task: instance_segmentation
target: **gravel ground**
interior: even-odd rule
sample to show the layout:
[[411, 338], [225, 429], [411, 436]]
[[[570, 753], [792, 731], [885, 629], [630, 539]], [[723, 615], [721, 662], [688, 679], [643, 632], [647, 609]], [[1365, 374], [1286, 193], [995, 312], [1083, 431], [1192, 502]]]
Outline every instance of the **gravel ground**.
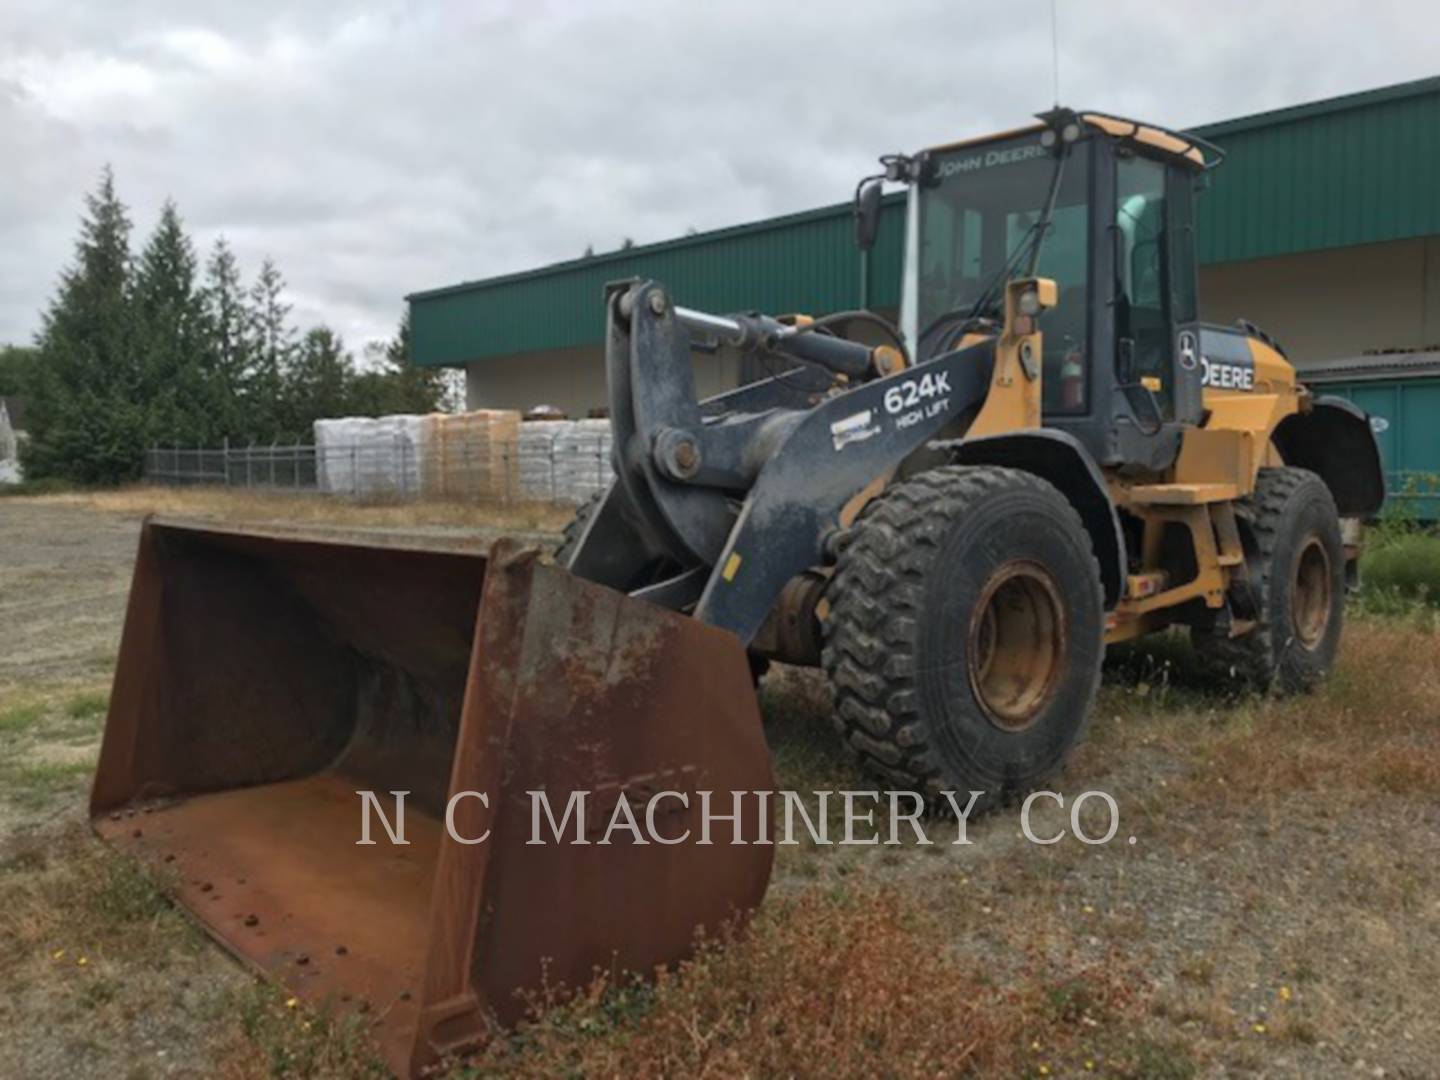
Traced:
[[0, 501], [0, 624], [5, 647], [0, 653], [0, 687], [25, 681], [104, 675], [113, 664], [138, 534], [138, 522], [132, 518], [96, 514], [76, 507], [9, 498]]

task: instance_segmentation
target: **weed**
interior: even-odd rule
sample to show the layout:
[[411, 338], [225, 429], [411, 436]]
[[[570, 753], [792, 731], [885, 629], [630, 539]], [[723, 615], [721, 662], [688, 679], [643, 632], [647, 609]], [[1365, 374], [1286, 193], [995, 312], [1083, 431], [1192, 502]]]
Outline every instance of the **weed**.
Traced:
[[231, 1034], [234, 1045], [229, 1054], [232, 1073], [238, 1076], [266, 1075], [273, 1078], [350, 1077], [384, 1077], [390, 1075], [366, 1038], [362, 1018], [354, 1015], [339, 1018], [299, 1007], [295, 999], [274, 987], [256, 983], [226, 997], [219, 1011], [236, 1018], [236, 1030]]

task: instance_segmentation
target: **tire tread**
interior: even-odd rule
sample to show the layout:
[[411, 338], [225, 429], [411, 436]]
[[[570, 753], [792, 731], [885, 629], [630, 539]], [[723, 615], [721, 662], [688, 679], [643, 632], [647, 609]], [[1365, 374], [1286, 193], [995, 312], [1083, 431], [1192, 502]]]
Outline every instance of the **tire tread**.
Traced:
[[[1026, 471], [998, 466], [943, 466], [921, 473], [874, 499], [840, 541], [838, 565], [827, 592], [830, 607], [821, 662], [833, 689], [835, 726], [866, 769], [882, 779], [918, 791], [933, 802], [959, 777], [947, 777], [918, 704], [916, 647], [924, 580], [951, 524], [984, 499], [1018, 487], [1059, 495], [1047, 481]], [[1099, 567], [1078, 513], [1061, 497], [1071, 527], [1085, 540], [1094, 568], [1092, 587], [1103, 610]], [[1098, 685], [1103, 648], [1097, 652], [1094, 682]]]

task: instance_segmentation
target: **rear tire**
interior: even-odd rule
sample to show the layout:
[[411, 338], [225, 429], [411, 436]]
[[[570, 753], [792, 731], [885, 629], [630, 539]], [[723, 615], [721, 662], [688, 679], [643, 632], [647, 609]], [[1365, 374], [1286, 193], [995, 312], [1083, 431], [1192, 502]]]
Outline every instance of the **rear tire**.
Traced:
[[1012, 468], [948, 466], [927, 471], [873, 500], [843, 540], [831, 585], [822, 662], [834, 692], [836, 727], [869, 770], [897, 788], [917, 790], [934, 806], [951, 790], [961, 807], [978, 790], [977, 808], [992, 808], [1032, 789], [1058, 767], [1084, 732], [1103, 660], [1104, 607], [1100, 575], [1088, 534], [1070, 503], [1049, 482]]
[[1307, 690], [1323, 680], [1334, 664], [1343, 625], [1345, 565], [1338, 514], [1331, 492], [1318, 475], [1303, 468], [1261, 468], [1253, 495], [1237, 505], [1237, 514], [1249, 529], [1246, 546], [1248, 581], [1232, 590], [1232, 603], [1241, 617], [1255, 618], [1256, 626], [1241, 637], [1230, 638], [1217, 633], [1195, 632], [1194, 643], [1206, 667], [1218, 678], [1237, 680], [1256, 689], [1293, 693]]

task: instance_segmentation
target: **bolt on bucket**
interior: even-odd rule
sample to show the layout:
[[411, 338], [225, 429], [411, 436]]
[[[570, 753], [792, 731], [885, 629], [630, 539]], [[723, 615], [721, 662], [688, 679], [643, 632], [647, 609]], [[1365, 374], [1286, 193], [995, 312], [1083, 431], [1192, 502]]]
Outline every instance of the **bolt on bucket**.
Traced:
[[[181, 904], [223, 945], [309, 1002], [369, 1016], [389, 1065], [403, 1076], [479, 1042], [526, 1011], [525, 992], [587, 983], [597, 969], [648, 972], [687, 955], [698, 926], [715, 926], [758, 905], [767, 886], [773, 848], [757, 842], [756, 823], [713, 819], [709, 844], [700, 844], [700, 791], [724, 792], [770, 790], [774, 784], [743, 646], [725, 632], [580, 579], [506, 542], [492, 553], [324, 541], [149, 521], [144, 524], [91, 807], [94, 827], [113, 846], [163, 870]], [[683, 843], [639, 843], [624, 829], [600, 844], [620, 801], [643, 818], [646, 801], [663, 790], [687, 795], [654, 800], [656, 831]], [[362, 791], [374, 792], [386, 817], [370, 810], [370, 845], [362, 840]], [[404, 791], [403, 846], [388, 834]], [[583, 821], [563, 818], [574, 792], [582, 792]], [[531, 793], [544, 791], [553, 820]]]

